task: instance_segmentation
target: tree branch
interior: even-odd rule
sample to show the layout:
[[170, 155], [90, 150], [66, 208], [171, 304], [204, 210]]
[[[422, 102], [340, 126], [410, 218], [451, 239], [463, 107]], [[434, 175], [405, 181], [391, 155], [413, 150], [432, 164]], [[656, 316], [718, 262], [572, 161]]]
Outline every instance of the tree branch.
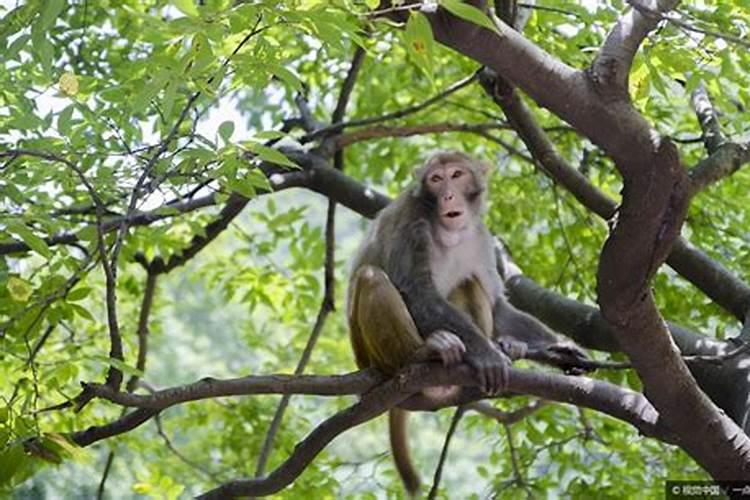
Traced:
[[623, 99], [628, 99], [628, 78], [634, 57], [646, 36], [657, 26], [662, 14], [674, 8], [680, 0], [646, 0], [648, 4], [647, 9], [640, 8], [634, 1], [628, 2], [635, 7], [623, 14], [610, 32], [590, 68], [590, 73], [593, 81], [599, 85], [604, 91], [618, 96]]
[[[315, 323], [306, 345], [295, 369], [294, 374], [299, 375], [303, 374], [328, 316], [334, 309], [335, 280], [333, 275], [335, 266], [335, 202], [329, 201], [325, 233], [326, 233], [326, 254], [324, 276], [324, 296], [317, 315]], [[281, 399], [272, 419], [260, 452], [255, 472], [255, 477], [263, 477], [265, 470], [265, 466], [270, 455], [273, 443], [291, 398], [291, 394], [284, 394]]]
[[464, 406], [460, 406], [455, 409], [454, 414], [451, 420], [450, 426], [445, 438], [437, 466], [433, 478], [433, 484], [427, 496], [428, 500], [432, 500], [436, 498], [442, 474], [443, 467], [447, 457], [448, 450], [450, 443], [460, 421], [466, 410]]
[[346, 128], [370, 125], [386, 121], [398, 119], [418, 112], [444, 99], [450, 95], [467, 86], [474, 82], [478, 75], [475, 73], [455, 83], [443, 91], [421, 103], [393, 112], [379, 116], [336, 123], [320, 129], [301, 138], [302, 143], [309, 142], [327, 135], [335, 134]]
[[[113, 422], [99, 426], [93, 426], [83, 431], [73, 432], [70, 436], [71, 440], [79, 446], [84, 447], [104, 439], [125, 433], [130, 431], [141, 425], [157, 414], [161, 410], [148, 408], [139, 408], [127, 414]], [[101, 387], [109, 387], [105, 385]]]
[[[546, 133], [539, 125], [529, 109], [513, 87], [493, 71], [483, 70], [480, 76], [480, 82], [485, 90], [505, 114], [510, 124], [516, 131], [544, 173], [564, 187], [585, 207], [606, 220], [613, 219], [618, 204], [592, 184], [560, 155]], [[742, 322], [750, 305], [750, 288], [730, 271], [682, 239], [678, 237], [667, 260], [667, 264], [719, 305], [732, 313]], [[691, 170], [693, 193], [738, 168], [739, 161], [749, 161], [747, 150], [725, 145], [709, 158]]]
[[[466, 365], [448, 369], [435, 364], [431, 365], [413, 365], [404, 370], [401, 374], [367, 391], [358, 403], [338, 413], [321, 424], [296, 446], [289, 458], [266, 478], [229, 481], [199, 498], [224, 498], [245, 495], [267, 495], [277, 492], [292, 482], [331, 440], [346, 430], [360, 424], [381, 414], [424, 387], [449, 383], [476, 386], [476, 374]], [[669, 434], [661, 425], [657, 414], [643, 396], [608, 383], [577, 377], [569, 377], [553, 374], [512, 369], [509, 381], [509, 390], [518, 393], [553, 396], [549, 398], [598, 409], [636, 425], [641, 432], [669, 440]], [[291, 376], [276, 376], [287, 378], [287, 388], [293, 388], [292, 379], [306, 379], [305, 390], [310, 390], [313, 377], [319, 380], [318, 393], [331, 392], [330, 377]], [[466, 402], [485, 398], [477, 389], [463, 391]], [[419, 397], [412, 396], [413, 404], [420, 405]], [[430, 408], [429, 402], [421, 408]]]
[[[618, 212], [618, 219], [602, 250], [598, 270], [598, 296], [603, 315], [613, 327], [618, 341], [638, 372], [651, 399], [681, 440], [681, 446], [716, 478], [742, 478], [750, 475], [750, 439], [701, 392], [681, 358], [654, 303], [649, 283], [659, 266], [667, 257], [679, 233], [690, 198], [689, 182], [673, 143], [659, 135], [624, 96], [607, 92], [623, 81], [622, 73], [606, 76], [604, 85], [593, 72], [581, 73], [560, 62], [501, 22], [494, 31], [460, 19], [440, 9], [436, 14], [428, 15], [436, 40], [491, 68], [525, 91], [536, 101], [572, 125], [605, 151], [613, 160], [624, 181], [623, 200]], [[618, 63], [629, 63], [629, 52], [634, 53], [647, 30], [636, 31], [648, 23], [632, 16], [634, 24], [622, 28], [628, 45]], [[666, 1], [658, 5], [665, 8], [672, 4]], [[684, 412], [686, 405], [695, 410]], [[673, 390], [676, 382], [681, 390]]]
[[708, 92], [702, 80], [693, 92], [691, 96], [691, 103], [697, 117], [702, 133], [704, 144], [706, 149], [709, 154], [713, 154], [725, 140], [718, 118], [716, 111], [712, 103]]
[[[691, 192], [694, 195], [720, 180], [733, 174], [746, 163], [750, 162], [750, 145], [746, 144], [727, 143], [725, 142], [715, 146], [715, 148], [709, 157], [701, 161], [690, 170], [689, 173], [691, 180]], [[721, 141], [712, 139], [712, 144]], [[706, 135], [705, 141], [709, 140]]]
[[533, 402], [517, 410], [510, 412], [503, 412], [487, 401], [478, 401], [467, 405], [467, 409], [475, 411], [496, 421], [500, 424], [507, 425], [511, 425], [520, 421], [526, 418], [550, 403], [542, 399], [538, 399]]
[[[487, 398], [477, 388], [476, 373], [467, 365], [448, 368], [433, 363], [410, 365], [391, 381], [375, 370], [369, 369], [342, 375], [265, 375], [226, 379], [206, 378], [194, 383], [160, 390], [148, 395], [116, 392], [104, 384], [86, 384], [85, 388], [97, 397], [125, 406], [154, 411], [161, 411], [177, 404], [220, 397], [266, 394], [303, 394], [323, 396], [337, 396], [349, 394], [373, 394], [376, 386], [387, 385], [396, 380], [398, 391], [407, 395], [416, 394], [399, 406], [410, 410], [421, 411], [468, 403]], [[524, 369], [511, 368], [507, 393], [533, 395], [544, 399], [565, 402], [594, 409], [632, 424], [648, 435], [669, 439], [670, 434], [662, 427], [656, 412], [643, 395], [603, 381]], [[442, 385], [461, 385], [468, 388], [453, 400], [443, 402], [437, 407], [435, 401], [418, 394], [422, 389]]]

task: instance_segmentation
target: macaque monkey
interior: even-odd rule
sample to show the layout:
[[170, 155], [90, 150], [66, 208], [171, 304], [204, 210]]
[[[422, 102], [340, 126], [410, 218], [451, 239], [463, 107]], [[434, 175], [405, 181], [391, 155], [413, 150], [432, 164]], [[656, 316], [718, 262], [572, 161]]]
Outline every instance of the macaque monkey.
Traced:
[[[524, 357], [527, 348], [560, 349], [585, 360], [586, 355], [571, 342], [563, 342], [536, 319], [511, 307], [504, 295], [504, 284], [497, 270], [493, 238], [481, 220], [488, 165], [474, 160], [461, 152], [440, 152], [429, 158], [425, 165], [417, 170], [415, 184], [379, 213], [355, 258], [348, 296], [347, 312], [351, 341], [357, 365], [361, 368], [373, 366], [388, 374], [393, 374], [414, 360], [416, 354], [427, 352], [447, 366], [464, 361], [476, 370], [480, 387], [489, 396], [505, 390], [510, 359]], [[406, 437], [406, 411], [395, 408], [389, 412], [389, 424], [394, 461], [407, 490], [413, 495], [419, 491], [419, 478], [410, 461]], [[433, 398], [448, 397], [452, 388], [432, 388], [424, 391], [425, 396]]]

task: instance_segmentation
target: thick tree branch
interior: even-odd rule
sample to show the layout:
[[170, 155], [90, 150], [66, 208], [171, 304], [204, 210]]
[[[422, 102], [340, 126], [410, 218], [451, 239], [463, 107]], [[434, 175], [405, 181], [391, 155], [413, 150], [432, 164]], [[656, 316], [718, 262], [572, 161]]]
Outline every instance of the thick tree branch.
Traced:
[[588, 179], [576, 169], [569, 165], [560, 154], [544, 130], [538, 123], [513, 86], [492, 70], [484, 69], [480, 74], [480, 82], [487, 93], [503, 111], [511, 127], [515, 130], [544, 173], [564, 187], [584, 206], [607, 221], [615, 214], [617, 204], [587, 180]]
[[325, 396], [365, 393], [375, 385], [384, 381], [386, 377], [374, 370], [363, 370], [343, 375], [322, 376], [318, 375], [273, 375], [251, 376], [227, 379], [205, 378], [193, 383], [160, 390], [148, 395], [112, 391], [102, 384], [84, 384], [85, 388], [94, 395], [124, 406], [161, 410], [181, 403], [219, 397], [259, 394], [303, 394]]
[[160, 412], [159, 410], [148, 408], [139, 408], [125, 415], [119, 419], [113, 422], [99, 426], [93, 426], [83, 431], [74, 432], [70, 436], [71, 440], [79, 446], [84, 447], [92, 444], [101, 440], [128, 432], [141, 425]]
[[630, 2], [635, 7], [622, 15], [607, 37], [591, 67], [590, 72], [593, 81], [599, 85], [603, 91], [627, 99], [628, 95], [628, 78], [634, 57], [644, 39], [657, 25], [661, 18], [661, 14], [674, 8], [680, 0], [643, 0], [643, 8]]
[[[592, 184], [560, 155], [546, 133], [539, 125], [517, 91], [497, 74], [489, 70], [483, 70], [480, 76], [482, 86], [503, 112], [545, 174], [564, 187], [584, 206], [604, 219], [609, 221], [616, 214], [617, 204]], [[750, 288], [722, 265], [678, 237], [667, 260], [667, 264], [718, 304], [733, 314], [742, 322], [750, 305]], [[750, 161], [746, 149], [727, 144], [691, 171], [693, 193], [739, 168], [741, 161]]]
[[[159, 411], [182, 403], [221, 397], [266, 394], [302, 394], [328, 396], [371, 394], [376, 386], [390, 383], [385, 376], [374, 370], [364, 370], [343, 375], [265, 375], [226, 379], [206, 378], [194, 383], [160, 390], [148, 395], [116, 392], [104, 384], [87, 384], [86, 389], [96, 396], [124, 406]], [[533, 370], [511, 368], [508, 389], [509, 393], [534, 395], [543, 399], [565, 402], [594, 409], [630, 423], [648, 435], [663, 437], [668, 436], [653, 408], [642, 395], [606, 382], [580, 377], [567, 376]], [[453, 401], [446, 401], [437, 406], [434, 401], [419, 395], [412, 396], [401, 407], [412, 410], [428, 410], [485, 399], [486, 395], [479, 392], [475, 372], [466, 365], [448, 368], [433, 363], [411, 365], [394, 378], [399, 391], [408, 395], [418, 393], [426, 387], [445, 385], [461, 385], [468, 388]]]
[[222, 499], [250, 495], [268, 495], [283, 489], [301, 474], [309, 464], [336, 436], [353, 427], [372, 419], [386, 411], [408, 396], [398, 390], [398, 382], [393, 379], [365, 394], [361, 400], [348, 408], [339, 412], [319, 425], [304, 439], [296, 445], [290, 457], [267, 477], [260, 479], [239, 479], [228, 482], [198, 497], [202, 499]]
[[[680, 437], [683, 448], [717, 479], [750, 477], [750, 439], [700, 391], [671, 339], [651, 296], [650, 279], [669, 253], [679, 233], [689, 199], [689, 182], [673, 143], [658, 135], [626, 97], [606, 92], [612, 88], [559, 62], [501, 22], [495, 32], [457, 18], [442, 10], [430, 17], [434, 35], [437, 40], [493, 69], [588, 137], [612, 158], [623, 178], [624, 192], [617, 222], [603, 248], [599, 264], [597, 292], [603, 315], [613, 327], [618, 341], [643, 380], [647, 393], [668, 423]], [[636, 51], [639, 34], [625, 34], [631, 51]], [[695, 409], [685, 413], [685, 406]], [[636, 29], [632, 24], [626, 31]]]
[[[378, 415], [426, 387], [450, 384], [457, 384], [467, 387], [455, 402], [470, 403], [487, 397], [477, 389], [476, 373], [466, 365], [446, 368], [434, 363], [409, 366], [394, 378], [385, 380], [383, 376], [371, 370], [336, 376], [297, 376], [283, 375], [253, 376], [227, 380], [205, 379], [194, 384], [158, 391], [150, 395], [116, 393], [107, 385], [92, 385], [86, 388], [98, 396], [125, 405], [134, 404], [144, 406], [112, 424], [74, 434], [73, 440], [82, 446], [133, 428], [165, 408], [183, 402], [223, 396], [280, 393], [293, 393], [327, 395], [363, 394], [360, 402], [328, 419], [297, 445], [288, 460], [264, 479], [238, 480], [227, 483], [209, 494], [208, 498], [222, 498], [227, 496], [268, 494], [278, 491], [293, 481], [325, 446], [340, 433]], [[668, 441], [672, 441], [672, 434], [664, 428], [655, 410], [642, 395], [601, 381], [528, 370], [511, 369], [508, 390], [512, 393], [529, 394], [550, 400], [565, 402], [598, 410], [636, 426], [642, 433]], [[402, 405], [409, 409], [435, 409], [435, 403], [419, 394], [410, 398]]]

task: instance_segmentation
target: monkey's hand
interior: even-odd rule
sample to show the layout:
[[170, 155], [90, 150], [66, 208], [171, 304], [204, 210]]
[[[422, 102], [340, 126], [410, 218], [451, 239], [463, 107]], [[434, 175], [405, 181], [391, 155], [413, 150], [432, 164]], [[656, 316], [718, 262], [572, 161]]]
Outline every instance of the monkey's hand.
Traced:
[[493, 343], [487, 342], [483, 348], [476, 350], [467, 355], [467, 361], [471, 366], [477, 370], [480, 384], [480, 389], [485, 393], [489, 395], [495, 395], [503, 391], [507, 388], [510, 360], [501, 350], [495, 347]]
[[596, 370], [590, 358], [579, 346], [572, 342], [568, 341], [560, 341], [535, 349], [530, 349], [528, 358], [555, 366], [563, 370], [564, 373], [571, 375], [579, 375]]
[[440, 356], [444, 366], [450, 366], [459, 363], [463, 360], [463, 356], [466, 351], [465, 345], [457, 335], [445, 330], [437, 330], [428, 336], [426, 340], [426, 344], [429, 349]]

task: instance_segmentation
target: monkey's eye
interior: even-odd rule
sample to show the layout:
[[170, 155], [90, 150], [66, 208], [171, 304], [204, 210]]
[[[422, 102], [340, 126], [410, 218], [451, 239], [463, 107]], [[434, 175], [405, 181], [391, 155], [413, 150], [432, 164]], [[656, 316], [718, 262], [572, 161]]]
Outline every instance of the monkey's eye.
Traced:
[[451, 176], [452, 179], [456, 179], [462, 176], [465, 173], [461, 170], [455, 170]]
[[443, 179], [443, 177], [437, 174], [435, 174], [430, 177], [430, 182], [435, 183], [441, 182]]

